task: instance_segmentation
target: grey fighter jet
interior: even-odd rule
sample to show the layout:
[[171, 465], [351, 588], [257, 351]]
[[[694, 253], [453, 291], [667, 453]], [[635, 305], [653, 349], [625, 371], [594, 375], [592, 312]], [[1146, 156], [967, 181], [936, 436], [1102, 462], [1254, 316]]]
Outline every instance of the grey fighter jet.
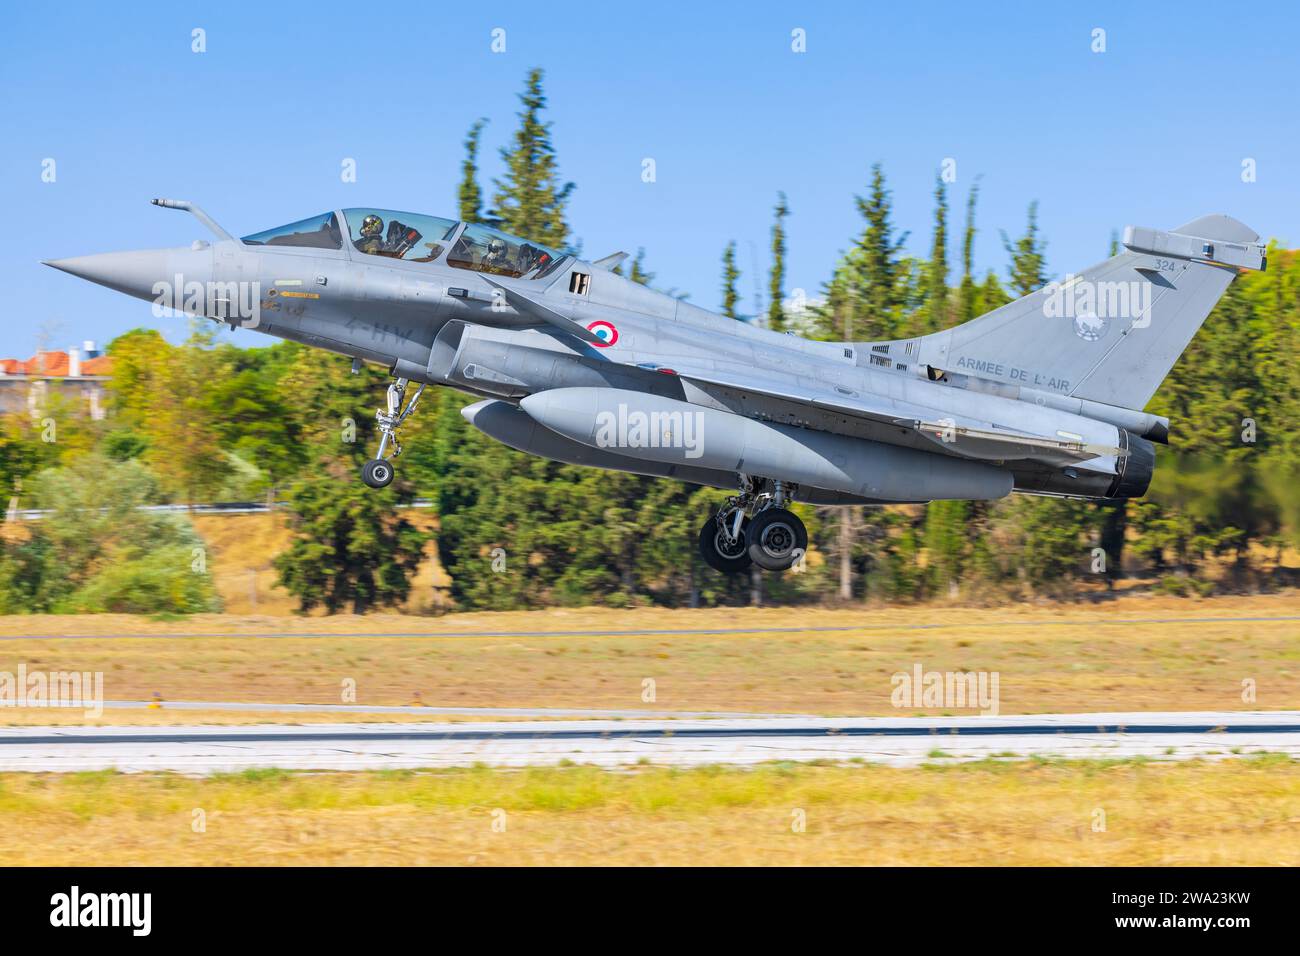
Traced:
[[372, 488], [392, 482], [398, 428], [413, 411], [426, 384], [447, 385], [483, 399], [462, 411], [471, 424], [512, 448], [559, 461], [737, 490], [702, 526], [699, 543], [704, 559], [719, 571], [786, 570], [803, 555], [808, 535], [789, 502], [841, 505], [913, 503], [942, 499], [995, 499], [1016, 492], [1100, 500], [1142, 497], [1153, 474], [1155, 442], [1167, 442], [1169, 420], [1141, 411], [1239, 270], [1266, 267], [1257, 233], [1225, 215], [1204, 216], [1170, 231], [1128, 227], [1120, 254], [967, 323], [939, 332], [896, 341], [813, 341], [738, 322], [629, 281], [614, 272], [625, 253], [590, 261], [483, 225], [385, 209], [347, 208], [236, 239], [192, 203], [156, 198], [155, 205], [192, 212], [216, 237], [185, 248], [111, 253], [47, 262], [54, 268], [166, 307], [248, 328], [386, 366], [395, 378], [377, 415], [380, 447], [361, 475]]

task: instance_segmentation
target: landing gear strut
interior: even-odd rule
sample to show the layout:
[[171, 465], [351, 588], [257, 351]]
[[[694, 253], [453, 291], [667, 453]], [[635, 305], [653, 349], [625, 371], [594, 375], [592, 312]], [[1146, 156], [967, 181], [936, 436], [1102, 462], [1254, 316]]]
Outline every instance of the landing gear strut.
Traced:
[[787, 570], [806, 553], [808, 541], [806, 530], [801, 520], [785, 507], [789, 500], [790, 488], [784, 482], [758, 480], [758, 484], [747, 476], [742, 476], [741, 493], [728, 499], [701, 529], [699, 539], [701, 555], [709, 566], [724, 573], [736, 573], [746, 570], [753, 564], [765, 570], [778, 572]]
[[375, 458], [367, 461], [362, 468], [361, 476], [364, 483], [373, 488], [383, 488], [391, 483], [395, 475], [392, 460], [401, 454], [401, 447], [396, 434], [397, 429], [414, 411], [426, 386], [421, 383], [409, 401], [403, 406], [404, 397], [409, 381], [404, 378], [398, 378], [388, 386], [386, 408], [375, 412], [380, 434], [379, 447]]

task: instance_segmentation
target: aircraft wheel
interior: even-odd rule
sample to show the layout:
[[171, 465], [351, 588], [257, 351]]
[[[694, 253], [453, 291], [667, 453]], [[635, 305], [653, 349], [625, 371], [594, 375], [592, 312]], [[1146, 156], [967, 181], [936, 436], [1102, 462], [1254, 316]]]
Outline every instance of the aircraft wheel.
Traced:
[[745, 536], [748, 554], [753, 563], [766, 570], [773, 571], [784, 571], [790, 568], [800, 556], [807, 552], [808, 540], [807, 531], [801, 520], [790, 511], [780, 508], [767, 508], [752, 519]]
[[699, 539], [699, 549], [704, 560], [712, 569], [725, 573], [736, 573], [748, 569], [752, 562], [746, 550], [746, 531], [749, 519], [743, 519], [738, 539], [730, 539], [724, 534], [717, 517], [711, 517], [700, 530]]
[[387, 486], [392, 482], [395, 472], [390, 462], [384, 459], [373, 459], [367, 461], [362, 468], [361, 476], [364, 483], [373, 488], [382, 488]]

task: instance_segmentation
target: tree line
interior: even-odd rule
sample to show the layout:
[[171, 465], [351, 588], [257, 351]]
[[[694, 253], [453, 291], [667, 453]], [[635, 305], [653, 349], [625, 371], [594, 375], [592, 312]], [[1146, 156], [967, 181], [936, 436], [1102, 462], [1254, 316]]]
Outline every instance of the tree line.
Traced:
[[[405, 450], [397, 482], [380, 492], [361, 485], [356, 474], [376, 443], [374, 416], [387, 376], [374, 367], [353, 375], [348, 359], [286, 342], [240, 350], [199, 326], [178, 346], [151, 330], [131, 331], [111, 342], [110, 415], [94, 422], [56, 393], [44, 413], [59, 425], [52, 442], [29, 414], [9, 413], [0, 422], [0, 469], [18, 501], [54, 508], [57, 516], [0, 538], [0, 602], [5, 610], [204, 610], [216, 607], [209, 578], [193, 568], [196, 538], [183, 520], [142, 517], [132, 507], [144, 502], [274, 499], [294, 533], [291, 546], [275, 559], [282, 583], [306, 610], [359, 611], [405, 601], [426, 539], [394, 505], [428, 497], [438, 514], [437, 549], [458, 607], [496, 609], [579, 604], [686, 606], [836, 600], [989, 600], [1098, 591], [1135, 576], [1176, 594], [1293, 584], [1286, 557], [1300, 541], [1300, 362], [1300, 262], [1292, 251], [1270, 247], [1268, 271], [1238, 277], [1147, 408], [1173, 422], [1170, 447], [1160, 447], [1152, 489], [1141, 502], [1102, 504], [1017, 495], [995, 502], [935, 502], [925, 506], [797, 509], [809, 527], [810, 552], [801, 574], [733, 579], [709, 571], [695, 553], [695, 531], [728, 492], [551, 462], [514, 452], [477, 432], [458, 413], [472, 398], [434, 387], [403, 431]], [[1044, 286], [1051, 278], [1034, 202], [1019, 236], [1001, 235], [1007, 271], [974, 272], [979, 180], [960, 197], [937, 175], [929, 257], [908, 256], [884, 170], [875, 164], [855, 204], [862, 223], [811, 305], [787, 300], [785, 261], [791, 203], [780, 193], [773, 211], [766, 307], [759, 316], [742, 316], [735, 242], [722, 249], [720, 313], [818, 339], [858, 341], [911, 337], [964, 322]], [[540, 72], [528, 73], [513, 134], [500, 151], [503, 171], [487, 192], [479, 183], [479, 154], [487, 120], [471, 125], [456, 193], [459, 215], [561, 249], [574, 243], [566, 211], [575, 185], [561, 180]], [[949, 269], [953, 199], [963, 207], [956, 276]], [[640, 249], [625, 271], [634, 282], [656, 284]]]

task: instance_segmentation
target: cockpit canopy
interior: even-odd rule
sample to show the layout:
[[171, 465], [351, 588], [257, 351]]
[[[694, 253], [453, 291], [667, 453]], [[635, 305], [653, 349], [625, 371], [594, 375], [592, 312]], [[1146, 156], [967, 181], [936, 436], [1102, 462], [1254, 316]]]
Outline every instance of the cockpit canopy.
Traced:
[[517, 237], [511, 236], [481, 224], [469, 223], [464, 229], [448, 254], [447, 263], [454, 267], [516, 278], [540, 278], [552, 272], [565, 255], [556, 251]]
[[353, 246], [357, 251], [367, 254], [416, 262], [432, 262], [442, 254], [445, 242], [457, 230], [457, 221], [413, 213], [406, 213], [383, 209], [354, 208], [343, 210]]
[[332, 212], [271, 229], [244, 237], [241, 241], [247, 245], [286, 246], [335, 249], [342, 249], [341, 236], [336, 213]]
[[[553, 272], [566, 254], [477, 223], [465, 223], [421, 214], [371, 208], [354, 208], [341, 211], [352, 247], [362, 254], [428, 264], [444, 258], [448, 266], [516, 278], [541, 278]], [[338, 214], [331, 212], [245, 237], [241, 240], [248, 245], [341, 249], [343, 240]]]

